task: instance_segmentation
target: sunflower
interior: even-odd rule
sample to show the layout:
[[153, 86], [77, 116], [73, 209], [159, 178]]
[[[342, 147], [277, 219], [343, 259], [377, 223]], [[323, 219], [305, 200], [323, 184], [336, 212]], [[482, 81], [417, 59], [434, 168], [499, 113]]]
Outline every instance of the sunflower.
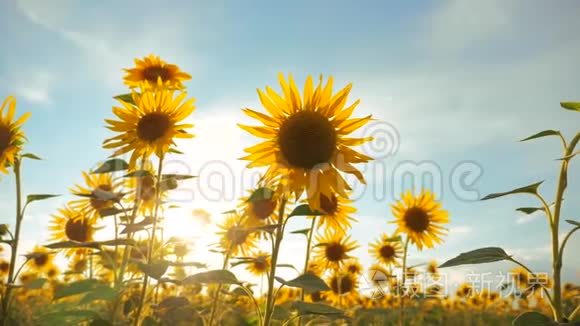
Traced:
[[370, 244], [369, 253], [374, 256], [375, 259], [380, 262], [387, 266], [399, 266], [399, 260], [403, 254], [402, 246], [399, 237], [391, 237], [386, 234], [382, 234], [379, 240], [375, 242]]
[[3, 259], [1, 260], [0, 261], [0, 284], [8, 274], [9, 272], [10, 266], [9, 262]]
[[113, 208], [119, 195], [117, 192], [118, 184], [113, 181], [113, 177], [111, 173], [91, 174], [83, 172], [84, 185], [77, 184], [71, 191], [74, 194], [84, 198], [70, 202], [71, 207], [76, 210], [83, 212], [83, 215], [89, 218], [94, 218], [101, 217], [100, 212], [103, 210]]
[[358, 247], [356, 241], [350, 239], [350, 237], [335, 233], [327, 229], [323, 235], [318, 235], [316, 238], [318, 244], [315, 247], [316, 260], [322, 261], [325, 265], [326, 269], [333, 268], [337, 268], [341, 266], [341, 264], [345, 262], [352, 257], [347, 254]]
[[264, 114], [248, 108], [243, 110], [247, 115], [259, 121], [263, 126], [254, 126], [238, 125], [243, 129], [255, 136], [265, 139], [265, 141], [244, 150], [249, 154], [241, 159], [250, 161], [247, 167], [269, 167], [264, 178], [270, 180], [279, 179], [288, 191], [295, 194], [297, 200], [306, 189], [311, 208], [320, 210], [320, 193], [330, 198], [334, 193], [347, 198], [346, 190], [350, 189], [340, 172], [354, 174], [360, 182], [365, 183], [361, 172], [351, 164], [368, 162], [372, 158], [352, 149], [351, 146], [360, 145], [373, 138], [348, 138], [349, 134], [363, 126], [371, 120], [371, 116], [349, 119], [359, 101], [355, 101], [352, 105], [345, 107], [351, 88], [351, 84], [332, 95], [333, 78], [329, 78], [325, 86], [322, 85], [322, 76], [315, 89], [310, 75], [306, 80], [302, 97], [291, 75], [287, 82], [282, 74], [278, 74], [283, 95], [281, 96], [269, 87], [264, 91], [258, 90], [260, 101], [269, 114]]
[[363, 268], [358, 259], [354, 258], [345, 263], [344, 270], [349, 273], [354, 274], [352, 275], [358, 276], [363, 272]]
[[415, 197], [411, 192], [406, 192], [403, 196], [401, 200], [392, 205], [392, 212], [396, 219], [393, 223], [398, 223], [396, 233], [402, 232], [407, 234], [411, 242], [415, 244], [420, 251], [424, 246], [428, 248], [433, 248], [435, 244], [442, 243], [442, 237], [448, 232], [442, 225], [449, 222], [448, 212], [442, 208], [440, 203], [436, 201], [432, 193], [424, 190], [420, 195]]
[[[93, 236], [95, 229], [96, 219], [85, 217], [82, 212], [72, 208], [71, 206], [66, 206], [66, 207], [59, 209], [57, 214], [53, 214], [50, 224], [49, 229], [51, 232], [51, 241], [56, 241], [61, 242], [65, 241], [88, 242], [93, 241]], [[81, 255], [87, 254], [85, 249], [71, 248], [69, 249], [65, 249], [66, 256]]]
[[350, 306], [358, 300], [358, 288], [357, 279], [353, 274], [335, 271], [327, 280], [330, 290], [322, 292], [322, 297], [333, 305], [338, 306], [346, 307]]
[[257, 251], [259, 252], [253, 253], [249, 256], [253, 259], [250, 260], [246, 266], [246, 269], [252, 274], [256, 276], [261, 276], [266, 274], [270, 271], [271, 261], [270, 254], [266, 253], [262, 251]]
[[474, 290], [472, 285], [468, 283], [464, 283], [460, 285], [456, 291], [456, 296], [462, 298], [466, 298], [470, 297], [474, 295]]
[[[157, 184], [156, 177], [157, 174], [150, 160], [143, 161], [143, 164], [140, 170], [146, 172], [142, 174], [135, 174], [133, 176], [126, 178], [125, 185], [129, 193], [125, 198], [125, 202], [130, 203], [136, 203], [138, 206], [138, 212], [142, 215], [152, 215], [155, 208]], [[162, 203], [167, 197], [168, 193], [164, 189], [160, 189], [160, 199]], [[158, 207], [162, 208], [163, 204]]]
[[162, 60], [157, 56], [151, 54], [141, 59], [135, 59], [135, 63], [136, 67], [125, 69], [126, 75], [124, 79], [125, 84], [132, 88], [143, 86], [147, 88], [156, 88], [183, 89], [185, 88], [182, 82], [191, 79], [190, 75], [180, 70], [178, 66], [173, 64], [169, 64]]
[[[274, 223], [278, 218], [278, 213], [276, 209], [278, 205], [279, 197], [276, 192], [264, 187], [260, 187], [250, 191], [250, 197], [243, 197], [239, 206], [238, 207], [242, 210], [244, 218], [248, 219], [246, 224], [250, 227], [256, 227]], [[264, 194], [260, 198], [249, 200], [256, 191], [262, 192]]]
[[323, 215], [317, 216], [318, 220], [318, 228], [323, 227], [341, 233], [346, 233], [351, 226], [351, 223], [357, 220], [350, 215], [356, 213], [356, 208], [351, 205], [352, 201], [346, 198], [334, 195], [328, 197], [324, 194], [320, 194], [320, 209]]
[[377, 288], [384, 294], [391, 282], [394, 278], [392, 272], [387, 269], [381, 264], [374, 263], [367, 271], [367, 276], [371, 286]]
[[118, 156], [131, 151], [130, 167], [134, 167], [138, 158], [146, 159], [153, 153], [160, 157], [167, 153], [175, 143], [175, 138], [193, 138], [192, 134], [188, 133], [184, 130], [194, 126], [190, 124], [179, 124], [182, 120], [188, 117], [194, 110], [193, 98], [184, 101], [188, 93], [181, 92], [176, 97], [173, 90], [161, 90], [156, 92], [147, 91], [142, 94], [133, 93], [132, 96], [136, 106], [119, 99], [122, 107], [113, 106], [113, 112], [120, 120], [105, 119], [108, 124], [107, 128], [120, 134], [104, 141], [103, 148], [118, 148], [111, 156]]
[[48, 271], [54, 267], [53, 257], [53, 253], [51, 251], [44, 247], [39, 246], [35, 246], [32, 252], [26, 255], [29, 262], [29, 267], [32, 272], [39, 273], [43, 273]]
[[[15, 120], [16, 99], [9, 95], [4, 101], [0, 109], [0, 173], [8, 174], [7, 167], [14, 165], [15, 162], [24, 142], [26, 139], [23, 132], [20, 128], [25, 121], [29, 118], [30, 113], [23, 114], [19, 119]], [[9, 106], [5, 115], [3, 114], [5, 106]]]
[[228, 216], [223, 224], [219, 226], [221, 230], [217, 233], [220, 237], [219, 246], [225, 251], [229, 253], [229, 255], [234, 256], [241, 254], [245, 255], [256, 246], [257, 239], [254, 233], [247, 230], [246, 226], [242, 224], [240, 216], [236, 213], [233, 213], [228, 215]]

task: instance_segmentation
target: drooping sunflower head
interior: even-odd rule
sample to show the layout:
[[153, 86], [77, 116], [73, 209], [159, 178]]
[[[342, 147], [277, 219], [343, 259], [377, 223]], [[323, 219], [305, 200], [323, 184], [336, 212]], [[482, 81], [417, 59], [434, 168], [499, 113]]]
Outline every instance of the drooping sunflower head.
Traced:
[[386, 234], [382, 234], [379, 240], [375, 242], [370, 244], [369, 253], [378, 261], [382, 263], [387, 266], [399, 266], [399, 261], [402, 257], [403, 252], [402, 247], [400, 240], [400, 237], [394, 236], [390, 236]]
[[185, 100], [187, 93], [181, 92], [176, 96], [173, 90], [160, 90], [158, 91], [146, 91], [141, 94], [133, 93], [134, 105], [121, 100], [122, 107], [113, 106], [113, 112], [120, 120], [106, 119], [108, 129], [120, 134], [104, 141], [103, 148], [117, 148], [113, 156], [121, 155], [132, 151], [130, 165], [133, 169], [137, 160], [141, 158], [147, 159], [153, 153], [162, 158], [175, 144], [175, 138], [190, 138], [194, 137], [185, 130], [194, 126], [193, 125], [180, 123], [194, 111], [193, 98]]
[[406, 192], [401, 199], [392, 205], [392, 212], [395, 217], [397, 225], [397, 233], [401, 232], [407, 234], [411, 242], [416, 245], [420, 251], [424, 247], [433, 248], [435, 244], [443, 243], [442, 237], [446, 235], [447, 230], [442, 226], [449, 222], [449, 216], [447, 211], [442, 208], [440, 203], [436, 201], [433, 194], [428, 191], [422, 191], [418, 196], [414, 196], [411, 192]]
[[318, 235], [316, 239], [318, 243], [315, 248], [316, 259], [325, 264], [326, 269], [330, 268], [335, 269], [339, 267], [350, 258], [353, 258], [348, 254], [359, 246], [355, 241], [350, 239], [350, 236], [345, 236], [328, 230], [322, 235]]
[[[143, 161], [139, 172], [142, 172], [126, 178], [125, 183], [125, 187], [129, 193], [125, 198], [125, 202], [132, 204], [136, 203], [138, 206], [138, 213], [142, 215], [151, 215], [156, 205], [155, 206], [158, 182], [156, 178], [157, 173], [150, 160]], [[160, 186], [160, 192], [159, 197], [161, 202], [166, 201], [168, 194], [168, 192]], [[162, 208], [163, 204], [158, 206]]]
[[[69, 206], [59, 209], [57, 214], [53, 214], [51, 220], [49, 228], [51, 232], [51, 240], [60, 242], [65, 241], [88, 242], [93, 241], [93, 236], [95, 229], [96, 219], [87, 217], [80, 211]], [[71, 248], [64, 251], [67, 256], [76, 255], [83, 255], [87, 251], [80, 249]]]
[[251, 249], [255, 248], [257, 240], [255, 233], [249, 231], [245, 222], [245, 220], [236, 213], [233, 213], [228, 215], [224, 223], [219, 226], [221, 230], [217, 233], [220, 237], [219, 245], [225, 251], [230, 253], [233, 256], [240, 254], [246, 255]]
[[350, 189], [340, 172], [354, 174], [361, 182], [365, 182], [362, 174], [351, 164], [368, 162], [371, 158], [350, 148], [362, 144], [372, 138], [348, 138], [349, 134], [363, 126], [370, 120], [371, 116], [349, 119], [359, 102], [355, 101], [351, 106], [345, 106], [351, 89], [350, 84], [333, 95], [333, 79], [329, 78], [326, 85], [322, 85], [322, 77], [315, 88], [311, 77], [307, 77], [302, 96], [292, 77], [287, 81], [281, 73], [278, 78], [282, 89], [282, 96], [267, 86], [265, 91], [257, 90], [260, 100], [268, 114], [264, 114], [250, 109], [243, 109], [246, 114], [260, 122], [263, 126], [252, 126], [240, 125], [241, 128], [258, 137], [266, 139], [261, 143], [244, 150], [249, 154], [241, 159], [250, 161], [248, 167], [268, 167], [266, 179], [280, 179], [288, 191], [295, 194], [297, 200], [306, 189], [310, 206], [315, 209], [320, 209], [320, 193], [330, 198], [334, 193], [347, 198], [346, 190]]
[[320, 193], [320, 211], [324, 214], [317, 217], [318, 220], [317, 224], [319, 228], [329, 229], [335, 232], [346, 234], [351, 227], [352, 222], [357, 220], [351, 215], [357, 212], [356, 208], [352, 204], [351, 200], [340, 196], [332, 195], [328, 196]]
[[258, 251], [258, 252], [250, 254], [251, 259], [246, 266], [246, 269], [252, 274], [258, 276], [262, 276], [268, 273], [270, 269], [271, 263], [270, 254], [262, 251]]
[[32, 272], [39, 273], [47, 272], [49, 270], [54, 266], [53, 259], [53, 253], [45, 247], [36, 246], [32, 249], [34, 250], [25, 256], [29, 259], [28, 266]]
[[79, 184], [72, 188], [71, 192], [76, 195], [81, 196], [81, 199], [70, 202], [71, 207], [75, 209], [83, 212], [85, 217], [93, 218], [100, 217], [100, 211], [111, 208], [115, 205], [115, 201], [118, 196], [119, 186], [119, 182], [114, 182], [112, 174], [108, 173], [94, 174], [83, 172], [84, 185]]
[[125, 69], [126, 75], [124, 79], [125, 84], [132, 88], [138, 87], [155, 88], [181, 89], [185, 88], [182, 82], [191, 79], [190, 75], [180, 70], [177, 65], [167, 63], [158, 56], [151, 54], [141, 59], [135, 59], [135, 67], [131, 68]]
[[249, 197], [242, 198], [239, 207], [241, 210], [245, 219], [247, 219], [247, 226], [254, 227], [261, 226], [274, 223], [278, 218], [278, 213], [276, 209], [278, 205], [279, 195], [269, 187], [258, 187], [258, 188], [251, 190]]
[[[15, 119], [16, 101], [14, 97], [10, 96], [5, 99], [0, 108], [0, 173], [8, 174], [7, 167], [14, 165], [16, 159], [21, 150], [26, 139], [22, 130], [21, 129], [22, 124], [29, 118], [30, 113], [26, 113], [16, 120]], [[5, 111], [7, 115], [3, 115]], [[6, 111], [3, 110], [7, 107]]]
[[343, 307], [352, 305], [358, 298], [358, 281], [355, 275], [348, 273], [336, 271], [328, 278], [327, 283], [331, 290], [322, 292], [322, 296], [328, 301], [334, 305]]

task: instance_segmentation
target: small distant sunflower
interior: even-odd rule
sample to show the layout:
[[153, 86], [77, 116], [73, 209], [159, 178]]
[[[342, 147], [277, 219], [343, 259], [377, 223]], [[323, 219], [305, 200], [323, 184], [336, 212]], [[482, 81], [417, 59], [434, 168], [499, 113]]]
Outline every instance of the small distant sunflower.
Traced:
[[467, 298], [473, 296], [475, 293], [472, 285], [467, 283], [464, 283], [460, 285], [456, 291], [456, 296], [462, 298]]
[[[125, 202], [132, 204], [136, 202], [139, 208], [138, 211], [140, 215], [151, 215], [155, 208], [157, 185], [156, 177], [157, 173], [153, 167], [150, 160], [146, 160], [140, 170], [148, 172], [146, 173], [126, 178], [125, 182], [125, 186], [128, 190], [128, 194], [125, 198]], [[161, 188], [160, 195], [160, 199], [162, 203], [167, 197], [168, 193]], [[163, 204], [158, 207], [162, 208]]]
[[181, 89], [185, 88], [182, 82], [191, 79], [190, 75], [180, 70], [177, 65], [167, 63], [159, 58], [161, 57], [152, 54], [141, 59], [135, 59], [136, 68], [131, 68], [125, 69], [126, 75], [124, 79], [125, 84], [130, 87], [133, 88], [145, 85], [147, 87], [164, 87], [172, 89]]
[[394, 278], [391, 271], [387, 269], [381, 264], [373, 264], [367, 271], [368, 280], [374, 288], [375, 287], [382, 289], [383, 296], [391, 282]]
[[100, 217], [100, 211], [106, 209], [112, 208], [115, 204], [115, 199], [118, 195], [117, 193], [118, 183], [113, 182], [113, 177], [111, 173], [93, 174], [82, 172], [85, 185], [77, 185], [70, 190], [73, 194], [81, 196], [83, 198], [70, 202], [71, 207], [83, 212], [85, 217], [93, 218]]
[[[88, 242], [93, 241], [93, 236], [95, 229], [96, 219], [84, 217], [83, 213], [68, 206], [58, 209], [58, 214], [53, 214], [50, 223], [49, 229], [51, 232], [51, 240], [60, 242], [65, 241]], [[75, 248], [65, 249], [65, 254], [69, 256], [86, 253], [87, 250]]]
[[[248, 226], [253, 227], [261, 226], [274, 223], [278, 218], [277, 206], [279, 197], [277, 193], [269, 188], [261, 187], [250, 191], [250, 196], [242, 198], [239, 206], [242, 211], [244, 216], [247, 220]], [[251, 195], [257, 191], [261, 191], [264, 195], [260, 199], [250, 200]]]
[[257, 90], [260, 100], [268, 114], [264, 114], [248, 108], [243, 110], [247, 115], [259, 121], [263, 126], [254, 126], [238, 125], [243, 129], [255, 136], [265, 139], [265, 141], [244, 150], [249, 154], [241, 159], [249, 161], [248, 167], [269, 167], [264, 178], [271, 180], [280, 178], [288, 191], [295, 194], [297, 200], [306, 189], [310, 206], [314, 209], [320, 209], [320, 193], [330, 198], [335, 193], [343, 197], [347, 197], [346, 191], [350, 188], [340, 172], [353, 174], [364, 184], [363, 174], [352, 165], [356, 163], [366, 163], [372, 158], [354, 150], [350, 147], [363, 144], [373, 138], [348, 138], [349, 134], [363, 126], [371, 120], [371, 116], [349, 119], [359, 101], [355, 101], [352, 105], [345, 107], [351, 88], [350, 84], [333, 95], [333, 79], [330, 77], [323, 88], [321, 76], [318, 86], [314, 87], [312, 77], [307, 77], [302, 96], [290, 74], [288, 83], [283, 75], [279, 73], [279, 80], [282, 90], [282, 97], [268, 86], [265, 91]]
[[10, 267], [10, 265], [8, 261], [2, 259], [1, 261], [0, 259], [0, 282], [8, 275]]
[[411, 242], [415, 244], [420, 251], [424, 247], [433, 248], [435, 244], [443, 243], [442, 237], [447, 234], [447, 229], [441, 226], [449, 222], [449, 216], [447, 211], [442, 208], [440, 203], [436, 201], [433, 194], [428, 191], [422, 191], [419, 196], [415, 196], [410, 192], [406, 192], [403, 196], [401, 200], [392, 205], [392, 212], [396, 219], [395, 223], [399, 224], [396, 233], [402, 232], [407, 234]]
[[185, 129], [192, 128], [192, 124], [179, 123], [186, 118], [194, 111], [193, 98], [185, 100], [187, 93], [181, 92], [176, 97], [173, 90], [161, 90], [156, 92], [147, 91], [142, 94], [132, 93], [136, 106], [119, 99], [123, 107], [113, 107], [113, 112], [120, 120], [105, 119], [108, 124], [107, 128], [120, 134], [104, 141], [103, 147], [109, 149], [118, 148], [112, 156], [117, 156], [132, 151], [130, 162], [131, 167], [135, 167], [137, 159], [142, 158], [146, 159], [153, 153], [160, 157], [167, 153], [175, 143], [175, 138], [193, 138]]
[[317, 243], [318, 243], [315, 248], [316, 259], [324, 263], [327, 269], [332, 268], [334, 269], [340, 267], [344, 262], [353, 257], [349, 256], [349, 252], [357, 248], [358, 244], [354, 240], [350, 240], [350, 236], [346, 236], [327, 230], [324, 234], [316, 237]]
[[228, 216], [223, 224], [219, 226], [221, 230], [217, 233], [220, 237], [219, 243], [221, 248], [233, 256], [239, 255], [240, 254], [247, 255], [251, 249], [255, 248], [257, 239], [254, 233], [248, 231], [246, 225], [241, 224], [241, 218], [236, 212]]
[[262, 276], [268, 273], [270, 269], [271, 263], [270, 254], [262, 251], [257, 251], [259, 252], [250, 254], [250, 257], [253, 259], [246, 265], [246, 269], [252, 274], [256, 276]]
[[349, 199], [334, 195], [328, 196], [320, 193], [320, 209], [324, 214], [317, 217], [318, 221], [318, 228], [324, 227], [324, 228], [333, 230], [336, 232], [346, 233], [350, 228], [353, 221], [357, 221], [351, 215], [357, 212], [356, 208], [351, 205], [352, 201]]
[[358, 259], [354, 258], [345, 263], [344, 270], [349, 273], [354, 274], [352, 275], [358, 276], [363, 272], [363, 268]]
[[370, 244], [369, 253], [374, 256], [375, 259], [380, 262], [387, 266], [399, 266], [399, 261], [403, 255], [403, 251], [401, 243], [399, 237], [391, 237], [386, 234], [382, 234], [379, 240], [375, 242]]
[[358, 300], [358, 288], [357, 279], [353, 274], [335, 271], [327, 280], [327, 283], [331, 290], [322, 292], [322, 297], [333, 305], [341, 307], [346, 307], [350, 306]]
[[32, 272], [39, 273], [43, 273], [49, 270], [54, 267], [53, 257], [53, 253], [51, 251], [44, 247], [39, 246], [35, 246], [32, 252], [25, 256], [29, 259], [28, 266]]
[[[8, 174], [7, 167], [11, 166], [14, 164], [18, 154], [21, 150], [22, 146], [26, 139], [21, 127], [24, 122], [29, 118], [30, 113], [26, 113], [16, 120], [15, 120], [16, 99], [9, 95], [4, 101], [0, 109], [0, 173]], [[7, 105], [8, 108], [4, 116], [4, 110]]]

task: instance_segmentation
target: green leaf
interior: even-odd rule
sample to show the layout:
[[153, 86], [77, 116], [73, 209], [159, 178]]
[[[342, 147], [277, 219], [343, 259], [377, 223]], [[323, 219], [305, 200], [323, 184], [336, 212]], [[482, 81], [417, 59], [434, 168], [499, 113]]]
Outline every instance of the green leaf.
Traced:
[[135, 170], [137, 171], [133, 171], [123, 176], [124, 178], [137, 177], [141, 178], [142, 177], [153, 176], [149, 171], [145, 170]]
[[145, 216], [143, 220], [137, 223], [129, 224], [125, 224], [125, 228], [121, 231], [121, 234], [124, 234], [137, 232], [143, 230], [148, 226], [153, 224], [154, 220], [155, 219], [151, 216]]
[[44, 200], [60, 196], [61, 195], [55, 194], [32, 194], [27, 196], [27, 200], [26, 204], [36, 201]]
[[190, 303], [188, 299], [184, 297], [173, 296], [169, 296], [162, 300], [158, 305], [159, 308], [168, 309], [189, 305]]
[[87, 304], [97, 300], [108, 301], [112, 301], [116, 299], [118, 294], [116, 290], [107, 286], [100, 286], [89, 292], [80, 300], [79, 304], [84, 305], [82, 304]]
[[78, 248], [88, 248], [99, 249], [98, 245], [94, 243], [90, 242], [85, 243], [73, 241], [63, 241], [61, 242], [53, 243], [45, 245], [43, 246], [50, 249], [59, 249]]
[[297, 216], [317, 216], [324, 215], [324, 213], [316, 211], [311, 209], [308, 204], [303, 204], [298, 206], [292, 211], [288, 217]]
[[560, 131], [552, 130], [544, 130], [521, 140], [520, 139], [521, 142], [530, 140], [543, 137], [552, 136], [557, 136], [561, 135]]
[[65, 311], [60, 311], [48, 313], [40, 316], [37, 321], [40, 325], [52, 326], [53, 325], [79, 325], [91, 320], [100, 319], [97, 313], [91, 310], [63, 310]]
[[193, 262], [169, 262], [170, 266], [179, 267], [194, 267], [200, 269], [204, 269], [208, 267], [207, 264], [199, 262], [195, 262], [191, 261]]
[[580, 222], [573, 220], [566, 220], [567, 223], [577, 226], [580, 226]]
[[301, 234], [308, 235], [308, 233], [309, 233], [311, 229], [309, 228], [304, 228], [306, 229], [302, 229], [289, 232], [292, 234]]
[[180, 181], [181, 180], [185, 180], [195, 178], [198, 176], [179, 174], [163, 174], [162, 176], [162, 180], [168, 179], [172, 179]]
[[268, 200], [272, 198], [274, 194], [274, 191], [270, 189], [265, 187], [261, 187], [261, 188], [256, 189], [250, 196], [247, 201], [252, 202], [262, 200]]
[[147, 316], [143, 319], [142, 326], [158, 326], [159, 324], [154, 318], [150, 316]]
[[101, 218], [102, 217], [113, 216], [121, 213], [125, 213], [132, 210], [129, 209], [125, 210], [114, 207], [109, 207], [111, 208], [107, 208], [99, 210], [99, 214]]
[[469, 252], [463, 253], [456, 257], [446, 262], [439, 266], [440, 268], [456, 266], [460, 265], [488, 263], [493, 262], [505, 260], [510, 260], [511, 258], [502, 248], [496, 247], [487, 247], [485, 248], [477, 249]]
[[286, 286], [300, 288], [304, 290], [309, 293], [320, 291], [326, 291], [331, 290], [324, 281], [318, 277], [312, 274], [303, 274], [290, 281], [286, 281], [276, 276], [276, 280]]
[[56, 290], [54, 297], [55, 300], [74, 295], [76, 295], [88, 292], [94, 289], [99, 286], [102, 286], [102, 283], [97, 280], [93, 279], [87, 279], [85, 280], [78, 281], [64, 285]]
[[113, 98], [133, 105], [137, 105], [136, 104], [134, 101], [131, 93], [127, 93], [129, 94], [123, 94], [115, 96]]
[[35, 160], [41, 160], [43, 159], [34, 154], [30, 153], [26, 153], [21, 155], [22, 158], [27, 158]]
[[273, 232], [281, 225], [279, 224], [267, 224], [269, 225], [257, 226], [259, 227], [246, 228], [244, 229], [250, 232], [263, 231], [271, 234]]
[[562, 108], [569, 110], [574, 111], [580, 112], [580, 102], [561, 102], [560, 104]]
[[177, 179], [171, 178], [167, 178], [161, 180], [158, 185], [160, 190], [163, 192], [164, 191], [173, 190], [177, 188], [178, 188], [178, 184]]
[[137, 263], [141, 271], [150, 277], [154, 279], [158, 280], [164, 275], [167, 270], [169, 266], [169, 262], [164, 260], [157, 260], [149, 264], [139, 263]]
[[129, 167], [128, 163], [121, 159], [110, 159], [102, 164], [100, 167], [90, 173], [95, 174], [97, 174], [115, 172], [120, 171], [127, 170]]
[[529, 311], [531, 312], [525, 312], [521, 314], [511, 323], [515, 326], [541, 326], [548, 325], [552, 322], [550, 318], [538, 312]]
[[43, 287], [44, 285], [48, 280], [45, 278], [38, 278], [23, 284], [23, 286], [24, 288], [29, 289], [39, 289]]
[[529, 215], [536, 212], [537, 211], [544, 211], [544, 208], [542, 207], [520, 207], [522, 208], [517, 208], [516, 211], [519, 211], [528, 215]]
[[234, 274], [227, 270], [210, 270], [212, 271], [204, 272], [200, 273], [189, 276], [182, 280], [182, 284], [186, 285], [195, 284], [210, 284], [214, 283], [229, 284], [241, 284], [241, 282], [236, 278]]
[[496, 198], [512, 194], [524, 193], [533, 194], [537, 194], [538, 187], [544, 182], [542, 181], [538, 182], [530, 185], [515, 189], [510, 191], [498, 193], [493, 193], [488, 195], [481, 199], [482, 200], [487, 200]]
[[299, 270], [292, 265], [290, 264], [278, 264], [275, 266], [283, 268], [291, 268], [298, 272], [299, 274], [300, 272]]
[[344, 311], [325, 304], [317, 303], [309, 303], [301, 301], [297, 301], [292, 304], [292, 309], [297, 310], [299, 315], [305, 315], [309, 314], [320, 315], [340, 315], [344, 314]]

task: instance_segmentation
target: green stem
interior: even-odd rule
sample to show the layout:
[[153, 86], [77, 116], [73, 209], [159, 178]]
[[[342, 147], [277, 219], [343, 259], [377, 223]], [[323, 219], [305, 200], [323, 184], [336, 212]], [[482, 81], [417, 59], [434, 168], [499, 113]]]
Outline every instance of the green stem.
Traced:
[[16, 188], [16, 224], [14, 238], [10, 244], [11, 248], [11, 257], [7, 282], [6, 287], [6, 292], [3, 298], [2, 306], [3, 318], [3, 325], [7, 325], [10, 305], [10, 298], [15, 279], [15, 268], [21, 228], [22, 220], [22, 199], [21, 182], [20, 167], [21, 161], [17, 158], [14, 163], [14, 168]]
[[264, 317], [264, 325], [269, 326], [274, 308], [274, 302], [275, 302], [273, 294], [276, 268], [280, 246], [283, 238], [284, 228], [284, 217], [285, 207], [287, 200], [284, 195], [281, 199], [278, 216], [279, 220], [278, 226], [275, 235], [275, 242], [272, 253], [270, 270], [268, 280], [268, 292], [266, 300], [266, 309]]
[[[310, 227], [307, 240], [306, 253], [306, 254], [303, 273], [306, 274], [308, 271], [308, 267], [310, 256], [312, 238], [316, 224], [317, 217], [313, 215], [312, 220], [311, 227]], [[304, 301], [305, 296], [305, 292], [303, 289], [301, 292], [301, 300]]]
[[563, 254], [565, 246], [567, 243], [567, 242], [573, 233], [580, 229], [580, 226], [578, 226], [569, 231], [569, 232], [565, 237], [560, 247], [558, 260], [560, 264], [563, 264]]
[[[163, 164], [163, 155], [159, 159], [159, 160], [155, 190], [156, 194], [153, 218], [153, 224], [150, 239], [147, 250], [147, 263], [151, 264], [152, 260], [153, 248], [155, 240], [156, 231], [157, 225], [157, 217], [160, 204], [160, 188], [162, 172]], [[142, 312], [145, 301], [149, 279], [148, 275], [144, 273], [142, 291], [141, 290], [140, 302], [135, 318], [135, 326], [139, 325], [140, 316]]]
[[[400, 287], [399, 285], [399, 291], [404, 290], [402, 291], [406, 291], [405, 287], [406, 277], [406, 273], [407, 255], [408, 251], [409, 237], [406, 237], [405, 241], [403, 254], [402, 273], [402, 283]], [[400, 325], [404, 325], [405, 313], [405, 307], [404, 294], [406, 293], [402, 292], [404, 293], [399, 293], [400, 307], [399, 306], [400, 312], [399, 326]]]
[[[222, 287], [222, 283], [219, 283], [216, 291], [214, 295], [212, 304], [211, 309], [210, 317], [209, 321], [208, 326], [212, 326], [217, 311], [219, 298]], [[229, 261], [230, 255], [232, 249], [232, 245], [231, 244], [229, 250], [225, 253], [224, 258], [224, 260], [222, 266], [222, 270], [226, 270]]]

